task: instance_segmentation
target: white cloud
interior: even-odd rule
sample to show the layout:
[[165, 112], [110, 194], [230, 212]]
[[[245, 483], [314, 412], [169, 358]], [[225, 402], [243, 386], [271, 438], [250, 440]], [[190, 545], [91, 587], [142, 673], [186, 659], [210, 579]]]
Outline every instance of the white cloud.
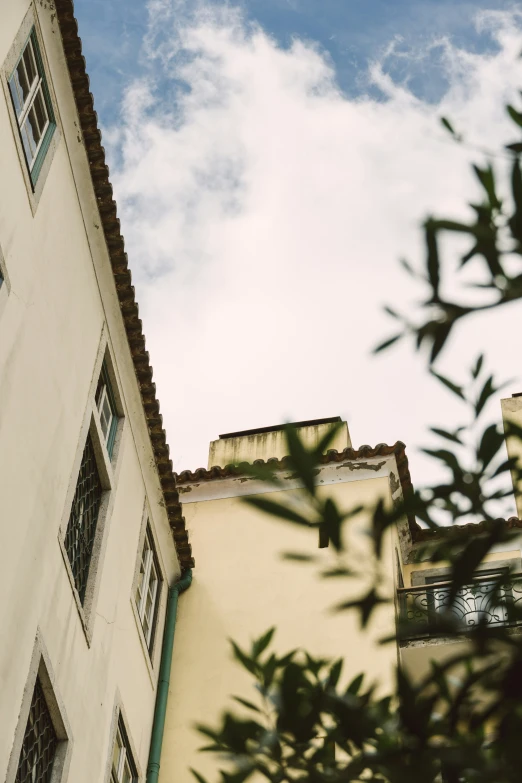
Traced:
[[[498, 41], [498, 52], [480, 55], [459, 49], [448, 40], [436, 41], [448, 78], [449, 90], [437, 106], [424, 103], [386, 74], [393, 49], [370, 67], [371, 78], [385, 99], [349, 99], [339, 90], [333, 65], [313, 43], [297, 40], [284, 51], [261, 29], [245, 25], [237, 10], [200, 7], [197, 15], [180, 23], [182, 5], [165, 0], [153, 0], [146, 49], [151, 65], [150, 76], [129, 86], [118, 127], [109, 134], [121, 160], [113, 178], [175, 466], [178, 470], [205, 464], [208, 442], [221, 432], [339, 414], [347, 417], [355, 445], [402, 439], [412, 447], [423, 441], [426, 424], [438, 424], [455, 415], [452, 399], [425, 375], [423, 364], [409, 346], [374, 360], [368, 350], [394, 328], [380, 312], [385, 301], [404, 307], [415, 292], [396, 264], [402, 254], [416, 261], [423, 255], [419, 222], [429, 210], [450, 215], [465, 214], [465, 203], [478, 195], [467, 164], [478, 153], [454, 145], [440, 127], [439, 116], [448, 115], [473, 144], [494, 149], [512, 138], [501, 107], [522, 83], [517, 55], [522, 45], [518, 14], [481, 13], [477, 22]], [[463, 370], [482, 347], [487, 347], [495, 366], [511, 376], [519, 370], [510, 342], [514, 312], [493, 316], [486, 329], [478, 319], [460, 331], [446, 362], [449, 369]], [[410, 447], [414, 480], [425, 477], [425, 465]]]

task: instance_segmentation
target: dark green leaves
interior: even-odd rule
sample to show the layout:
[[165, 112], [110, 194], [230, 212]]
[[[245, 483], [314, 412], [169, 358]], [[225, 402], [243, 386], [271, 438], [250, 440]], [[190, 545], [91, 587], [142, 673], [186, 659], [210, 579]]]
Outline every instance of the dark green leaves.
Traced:
[[483, 364], [484, 358], [484, 354], [480, 354], [477, 359], [472, 370], [472, 377], [473, 379], [477, 379], [481, 371]]
[[439, 301], [440, 267], [437, 239], [437, 233], [434, 224], [432, 220], [427, 220], [425, 226], [425, 232], [427, 255], [427, 271], [428, 277], [432, 290], [432, 294], [431, 301], [435, 303]]
[[374, 610], [378, 605], [388, 603], [387, 599], [382, 598], [377, 594], [376, 590], [372, 588], [367, 594], [358, 599], [342, 602], [336, 607], [336, 611], [342, 611], [350, 609], [355, 609], [359, 611], [360, 617], [360, 624], [363, 629], [367, 626], [369, 620]]
[[376, 354], [390, 347], [394, 344], [400, 340], [403, 335], [401, 332], [387, 339], [381, 343], [376, 346], [372, 351]]
[[441, 117], [441, 123], [446, 130], [450, 133], [454, 140], [458, 142], [462, 141], [462, 137], [454, 130], [453, 126], [449, 120], [445, 117]]
[[311, 525], [310, 521], [296, 511], [283, 504], [270, 500], [264, 496], [243, 498], [244, 502], [268, 514], [300, 525], [309, 526]]
[[436, 372], [431, 368], [430, 369], [431, 374], [441, 382], [447, 388], [463, 400], [465, 400], [465, 396], [462, 387], [456, 384], [452, 381], [446, 377]]
[[522, 113], [517, 111], [513, 106], [509, 105], [506, 107], [508, 113], [511, 118], [518, 126], [522, 127]]
[[484, 431], [477, 453], [478, 459], [482, 462], [482, 466], [485, 471], [504, 443], [504, 435], [499, 430], [496, 424], [492, 424]]

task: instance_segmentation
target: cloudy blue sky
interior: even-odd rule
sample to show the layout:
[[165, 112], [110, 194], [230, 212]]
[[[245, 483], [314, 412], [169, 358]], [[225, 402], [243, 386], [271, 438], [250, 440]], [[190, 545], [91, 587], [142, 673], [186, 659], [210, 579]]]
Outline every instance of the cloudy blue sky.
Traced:
[[[428, 376], [408, 345], [375, 360], [369, 349], [393, 328], [381, 311], [389, 301], [406, 309], [419, 293], [399, 270], [398, 259], [406, 255], [414, 264], [422, 261], [421, 220], [428, 213], [467, 216], [466, 202], [478, 195], [468, 164], [513, 138], [501, 104], [517, 100], [516, 88], [521, 85], [522, 12], [502, 0], [455, 1], [253, 0], [237, 3], [173, 0], [76, 0], [76, 13], [103, 133], [174, 463], [177, 471], [206, 464], [208, 442], [223, 432], [339, 414], [348, 419], [354, 445], [402, 440], [408, 444], [414, 480], [426, 478], [428, 467], [415, 448], [425, 441], [426, 424], [449, 423], [461, 415], [452, 398]], [[518, 375], [510, 343], [515, 313], [508, 310], [482, 325], [478, 320], [462, 329], [439, 366], [452, 374], [464, 373], [480, 349], [487, 348], [491, 366], [509, 377]], [[467, 137], [465, 147], [454, 145], [440, 126], [440, 115], [450, 116]], [[498, 419], [501, 410], [496, 399], [489, 414]], [[495, 162], [502, 180], [506, 165], [500, 157]], [[518, 379], [504, 394], [520, 390]], [[455, 256], [455, 247], [447, 246], [448, 259]]]

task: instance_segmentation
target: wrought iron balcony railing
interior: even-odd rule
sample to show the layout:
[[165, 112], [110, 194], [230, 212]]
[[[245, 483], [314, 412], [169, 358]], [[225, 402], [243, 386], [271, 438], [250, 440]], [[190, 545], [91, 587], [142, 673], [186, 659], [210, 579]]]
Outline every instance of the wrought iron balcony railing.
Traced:
[[[407, 588], [398, 588], [400, 621], [410, 624], [411, 630], [406, 632], [407, 639], [427, 638], [444, 635], [443, 628], [447, 620], [456, 620], [463, 632], [474, 627], [480, 622], [495, 626], [518, 625], [522, 623], [521, 619], [513, 618], [514, 614], [519, 614], [522, 607], [522, 576], [505, 577], [499, 585], [498, 575], [478, 576], [469, 584], [461, 588], [452, 602], [450, 602], [451, 581], [444, 581]], [[518, 607], [518, 612], [513, 612], [514, 607]]]

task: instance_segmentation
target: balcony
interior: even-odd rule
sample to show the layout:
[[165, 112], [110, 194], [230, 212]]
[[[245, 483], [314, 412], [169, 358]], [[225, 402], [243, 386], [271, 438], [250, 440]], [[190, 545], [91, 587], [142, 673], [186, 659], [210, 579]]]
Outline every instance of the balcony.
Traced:
[[407, 641], [435, 638], [444, 636], [444, 628], [449, 620], [456, 620], [463, 633], [481, 622], [494, 626], [512, 626], [521, 624], [521, 620], [513, 620], [512, 607], [522, 608], [522, 576], [510, 577], [506, 575], [505, 581], [498, 585], [498, 573], [494, 575], [478, 576], [469, 584], [460, 589], [452, 603], [449, 601], [451, 582], [445, 581], [398, 589], [400, 620], [404, 623], [411, 623], [411, 632], [407, 632]]

